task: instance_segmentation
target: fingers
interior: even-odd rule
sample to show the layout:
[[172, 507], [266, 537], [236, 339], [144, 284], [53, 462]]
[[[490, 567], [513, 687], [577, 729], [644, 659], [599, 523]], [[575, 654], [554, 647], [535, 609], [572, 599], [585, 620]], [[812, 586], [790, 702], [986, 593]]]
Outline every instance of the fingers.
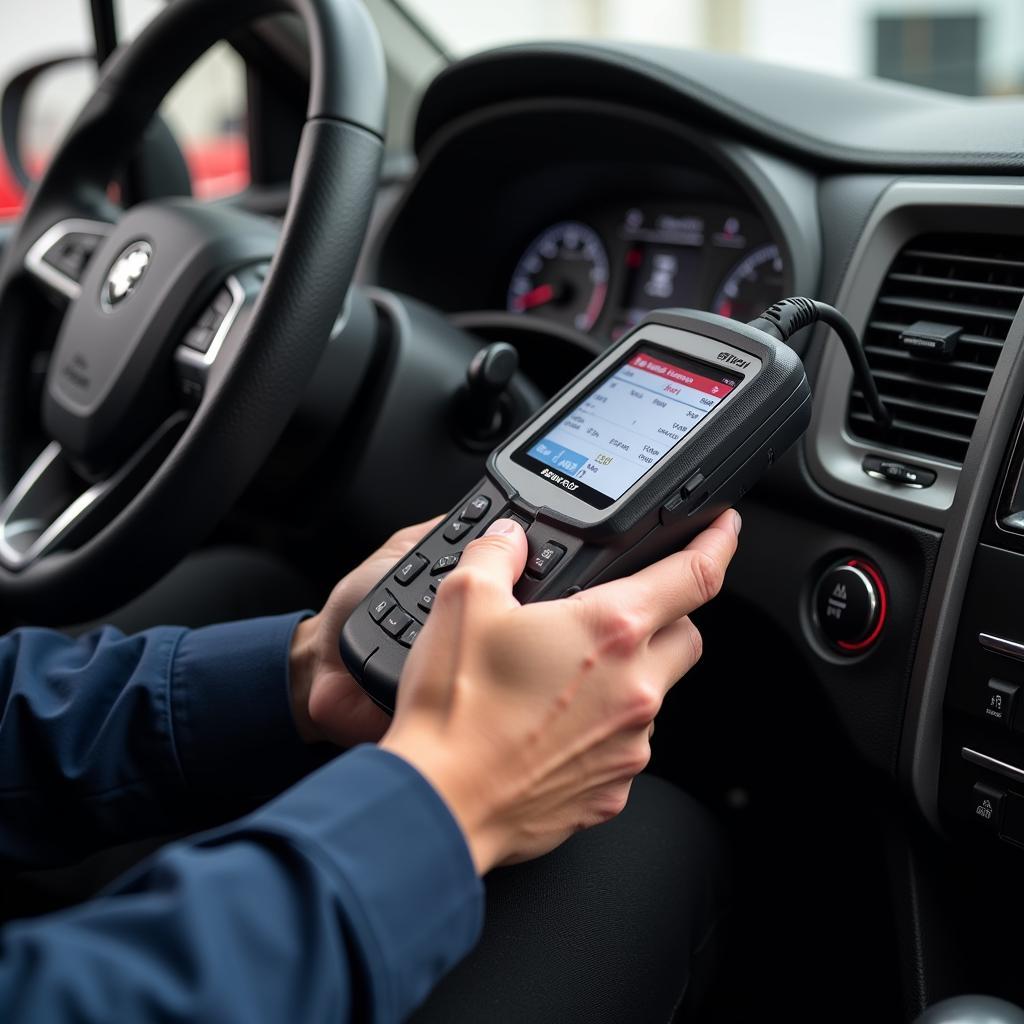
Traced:
[[443, 516], [437, 516], [428, 520], [407, 526], [395, 532], [369, 560], [384, 552], [394, 553], [397, 558], [413, 547], [441, 522]]
[[652, 638], [648, 648], [649, 656], [653, 659], [658, 675], [664, 682], [665, 693], [695, 666], [702, 654], [703, 642], [699, 631], [688, 617], [661, 628]]
[[629, 608], [640, 616], [645, 626], [652, 632], [681, 619], [712, 599], [720, 590], [726, 570], [735, 552], [741, 523], [739, 515], [733, 510], [727, 510], [689, 544], [683, 551], [673, 554], [629, 577], [598, 586], [580, 596], [584, 601], [608, 608]]
[[525, 533], [519, 525], [510, 519], [500, 519], [492, 523], [485, 533], [467, 546], [457, 568], [445, 582], [439, 592], [438, 611], [459, 594], [476, 599], [484, 593], [497, 601], [499, 605], [513, 606], [517, 604], [511, 590], [525, 568], [528, 547]]

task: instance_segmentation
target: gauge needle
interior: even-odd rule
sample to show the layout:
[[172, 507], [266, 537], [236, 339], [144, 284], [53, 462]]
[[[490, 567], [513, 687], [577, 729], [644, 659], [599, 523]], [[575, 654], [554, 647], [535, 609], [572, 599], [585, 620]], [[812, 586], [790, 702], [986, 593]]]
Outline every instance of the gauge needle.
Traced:
[[554, 299], [556, 293], [554, 288], [549, 282], [535, 287], [528, 292], [517, 297], [515, 303], [517, 310], [524, 311], [548, 303]]

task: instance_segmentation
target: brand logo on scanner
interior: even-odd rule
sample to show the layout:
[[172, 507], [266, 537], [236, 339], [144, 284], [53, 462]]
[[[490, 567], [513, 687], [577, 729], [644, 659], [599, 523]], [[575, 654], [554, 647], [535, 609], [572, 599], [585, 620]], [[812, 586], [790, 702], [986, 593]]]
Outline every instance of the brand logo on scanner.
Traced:
[[125, 249], [111, 267], [101, 292], [101, 304], [104, 309], [109, 310], [124, 300], [133, 292], [149, 266], [152, 255], [152, 250], [149, 244], [144, 241], [137, 241]]
[[569, 491], [573, 491], [577, 490], [579, 485], [575, 482], [556, 473], [549, 469], [542, 469], [540, 475]]
[[717, 356], [717, 360], [732, 365], [745, 369], [750, 366], [750, 361], [743, 359], [728, 352], [720, 351]]

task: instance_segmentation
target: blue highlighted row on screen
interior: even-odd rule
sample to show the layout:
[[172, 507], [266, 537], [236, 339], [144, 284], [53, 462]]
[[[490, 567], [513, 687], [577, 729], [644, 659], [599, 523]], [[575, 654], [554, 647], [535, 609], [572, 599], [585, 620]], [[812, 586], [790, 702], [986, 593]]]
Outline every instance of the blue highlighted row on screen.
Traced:
[[574, 475], [587, 461], [585, 456], [559, 445], [555, 444], [545, 437], [534, 444], [527, 455], [568, 475]]

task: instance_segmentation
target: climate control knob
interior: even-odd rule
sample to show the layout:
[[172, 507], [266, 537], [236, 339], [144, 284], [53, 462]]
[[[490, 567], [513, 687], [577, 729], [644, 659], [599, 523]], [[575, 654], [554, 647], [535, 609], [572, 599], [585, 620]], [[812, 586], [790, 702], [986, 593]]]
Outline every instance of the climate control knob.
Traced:
[[884, 626], [887, 612], [887, 594], [881, 575], [874, 566], [862, 559], [848, 558], [834, 564], [823, 575], [817, 585], [814, 601], [816, 622], [823, 636], [831, 647], [846, 654], [858, 654], [867, 650], [878, 640]]

